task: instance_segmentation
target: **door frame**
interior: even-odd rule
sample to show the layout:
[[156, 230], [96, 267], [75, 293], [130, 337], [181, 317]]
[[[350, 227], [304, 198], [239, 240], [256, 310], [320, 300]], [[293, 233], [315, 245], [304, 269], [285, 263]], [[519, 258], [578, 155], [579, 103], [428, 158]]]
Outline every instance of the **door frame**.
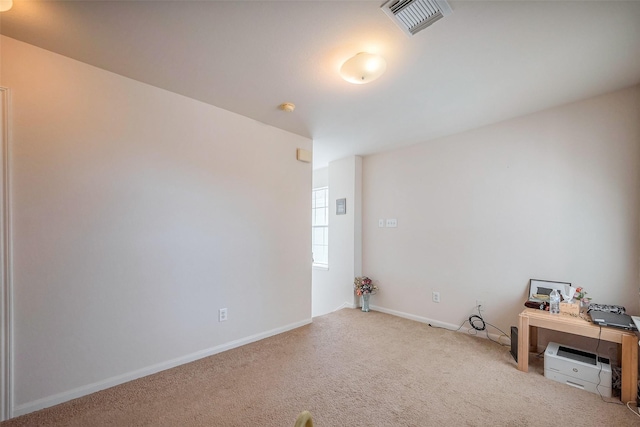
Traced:
[[2, 379], [0, 381], [0, 421], [11, 418], [13, 414], [14, 391], [13, 370], [13, 301], [11, 229], [10, 206], [9, 144], [10, 134], [9, 124], [10, 120], [10, 92], [8, 88], [0, 87], [0, 307], [1, 311], [0, 322], [0, 371]]

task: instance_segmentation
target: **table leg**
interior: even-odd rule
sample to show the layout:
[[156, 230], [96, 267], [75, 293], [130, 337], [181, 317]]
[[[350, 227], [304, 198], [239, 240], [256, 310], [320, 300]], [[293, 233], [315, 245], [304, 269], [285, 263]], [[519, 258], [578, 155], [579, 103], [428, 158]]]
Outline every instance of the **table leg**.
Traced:
[[621, 374], [622, 378], [621, 391], [621, 401], [625, 403], [630, 401], [635, 403], [637, 396], [638, 366], [638, 340], [637, 336], [625, 335], [622, 338], [622, 353]]
[[529, 352], [533, 352], [537, 353], [538, 351], [538, 328], [530, 325], [529, 330]]
[[529, 318], [520, 314], [518, 322], [518, 369], [521, 371], [528, 372], [529, 346], [530, 343], [529, 338]]

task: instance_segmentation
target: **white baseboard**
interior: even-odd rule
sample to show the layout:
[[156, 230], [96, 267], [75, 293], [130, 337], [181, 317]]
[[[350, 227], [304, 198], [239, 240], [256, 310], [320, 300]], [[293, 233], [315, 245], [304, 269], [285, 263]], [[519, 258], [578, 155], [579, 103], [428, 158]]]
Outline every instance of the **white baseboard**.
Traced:
[[447, 329], [454, 330], [458, 329], [459, 325], [442, 322], [432, 319], [407, 313], [389, 309], [380, 306], [370, 305], [370, 308], [373, 310], [403, 318], [420, 322]]
[[133, 380], [213, 355], [295, 329], [311, 323], [313, 319], [309, 318], [298, 322], [247, 337], [170, 360], [110, 378], [60, 393], [33, 401], [14, 407], [10, 416], [15, 417], [49, 407]]
[[392, 315], [412, 320], [442, 328], [448, 329], [454, 331], [462, 332], [482, 338], [500, 342], [502, 344], [507, 344], [506, 342], [500, 341], [500, 337], [504, 337], [505, 335], [491, 334], [486, 331], [478, 331], [472, 328], [438, 321], [433, 319], [389, 309], [382, 307], [372, 305], [369, 307], [373, 310]]
[[332, 311], [335, 312], [345, 308], [355, 308], [355, 304], [346, 302], [344, 303]]
[[[216, 354], [254, 342], [312, 323], [312, 318], [308, 319], [247, 337], [167, 361], [80, 387], [30, 402], [14, 407], [10, 416], [15, 417], [49, 407], [133, 380]], [[466, 333], [470, 331], [475, 335], [485, 339], [489, 337], [495, 341], [500, 340], [500, 335], [488, 334], [484, 331], [477, 331], [473, 329], [428, 318], [373, 305], [370, 306], [372, 310], [447, 329]], [[354, 304], [345, 302], [333, 311], [345, 308], [355, 308]]]

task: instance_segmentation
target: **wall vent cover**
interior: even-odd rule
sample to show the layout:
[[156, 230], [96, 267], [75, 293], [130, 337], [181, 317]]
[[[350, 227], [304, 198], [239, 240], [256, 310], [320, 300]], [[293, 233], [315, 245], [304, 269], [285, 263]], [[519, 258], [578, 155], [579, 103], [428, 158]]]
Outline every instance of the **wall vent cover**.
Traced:
[[382, 10], [410, 37], [429, 26], [438, 20], [452, 13], [452, 11], [446, 0], [389, 0], [381, 6]]

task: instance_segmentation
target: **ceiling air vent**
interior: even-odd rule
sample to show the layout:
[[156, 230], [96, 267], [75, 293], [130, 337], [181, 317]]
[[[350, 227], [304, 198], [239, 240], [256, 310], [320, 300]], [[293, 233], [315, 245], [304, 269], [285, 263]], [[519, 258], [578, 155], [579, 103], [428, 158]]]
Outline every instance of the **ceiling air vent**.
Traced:
[[452, 11], [446, 0], [389, 0], [380, 7], [408, 36], [412, 36], [429, 26], [438, 20], [452, 13]]

